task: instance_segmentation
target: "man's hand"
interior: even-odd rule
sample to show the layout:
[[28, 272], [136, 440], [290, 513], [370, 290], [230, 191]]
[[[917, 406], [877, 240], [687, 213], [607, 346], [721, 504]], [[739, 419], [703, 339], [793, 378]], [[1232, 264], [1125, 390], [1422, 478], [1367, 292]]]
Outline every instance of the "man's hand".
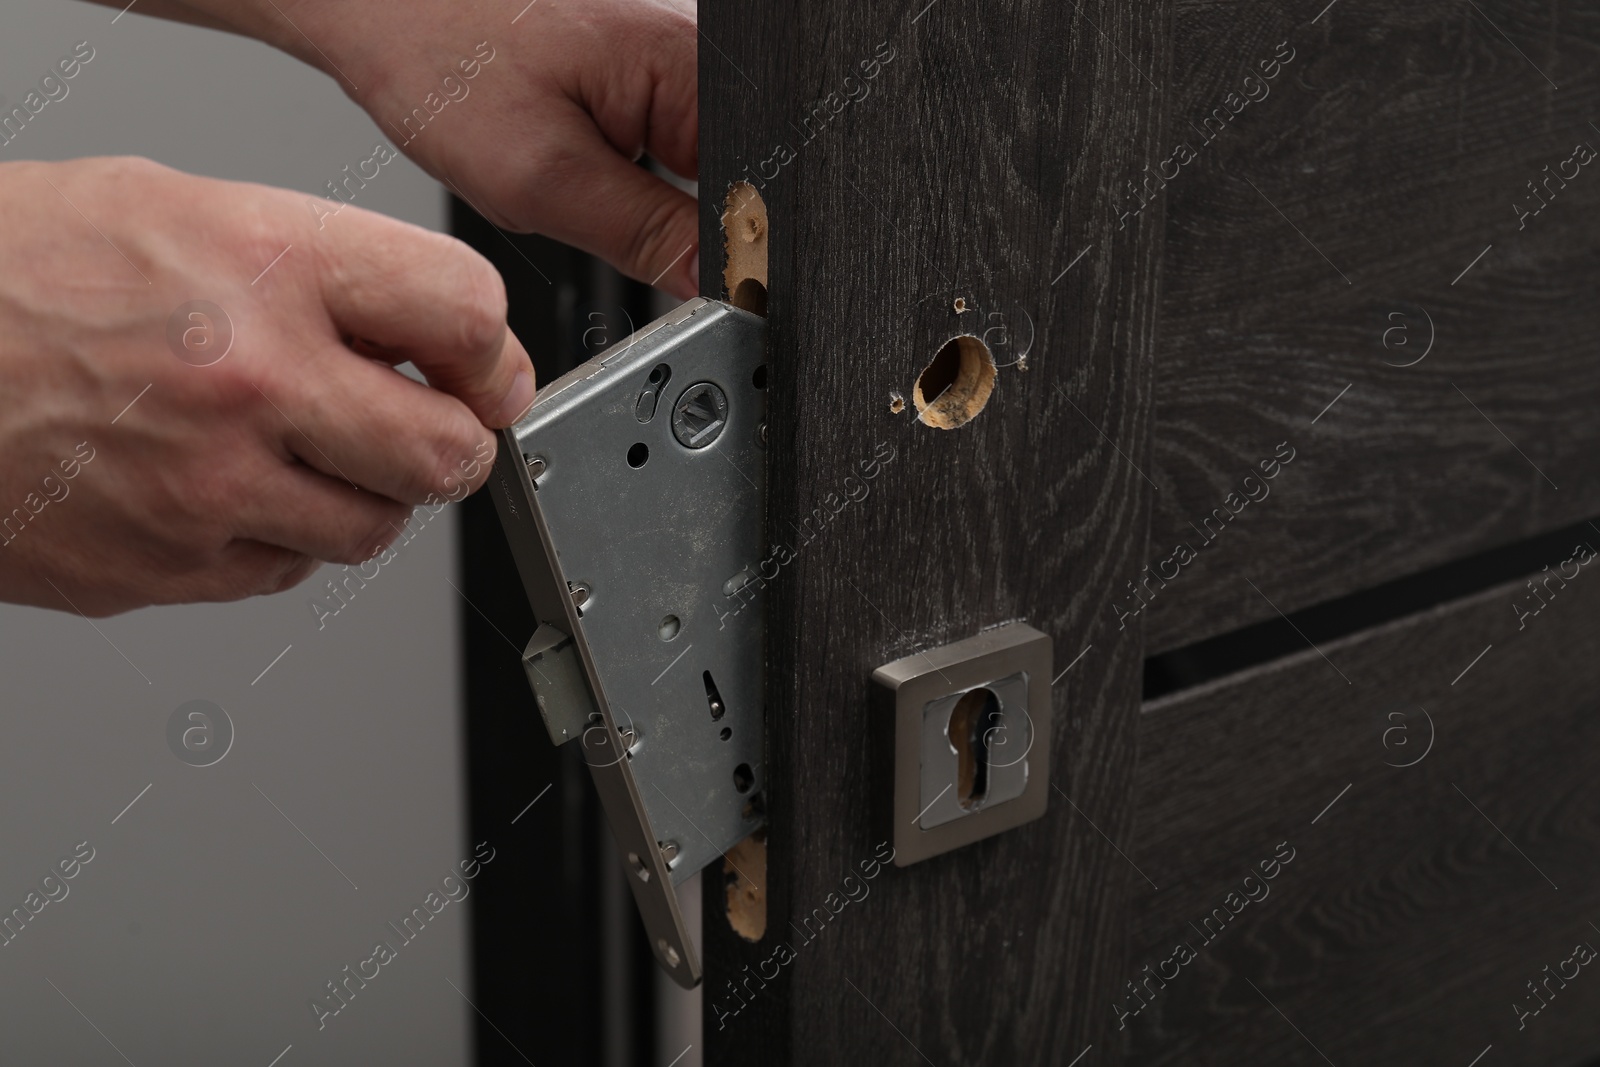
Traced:
[[511, 230], [540, 232], [603, 257], [629, 276], [687, 298], [699, 293], [696, 201], [634, 163], [645, 151], [679, 176], [694, 178], [698, 161], [697, 36], [693, 0], [245, 0], [146, 0], [137, 10], [227, 27], [275, 45], [326, 72], [371, 114], [390, 141], [495, 223]]
[[[146, 161], [103, 160], [0, 166], [0, 451], [0, 599], [101, 615], [155, 603], [232, 599], [284, 590], [307, 576], [320, 560], [353, 563], [369, 559], [397, 538], [414, 504], [459, 499], [487, 479], [496, 444], [487, 426], [507, 426], [530, 406], [535, 391], [526, 354], [506, 328], [504, 286], [493, 267], [458, 241], [352, 207], [322, 230], [302, 194], [186, 176]], [[436, 388], [420, 385], [385, 364], [412, 361]]]

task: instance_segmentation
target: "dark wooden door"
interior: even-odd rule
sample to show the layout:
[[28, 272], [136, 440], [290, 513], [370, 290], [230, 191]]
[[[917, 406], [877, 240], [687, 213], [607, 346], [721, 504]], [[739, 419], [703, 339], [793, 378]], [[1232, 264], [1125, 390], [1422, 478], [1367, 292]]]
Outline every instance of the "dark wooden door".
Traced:
[[[1577, 1064], [1600, 1055], [1600, 977], [1586, 972], [1600, 933], [1596, 752], [1600, 750], [1600, 581], [1586, 565], [1600, 546], [1596, 345], [1600, 186], [1600, 7], [1521, 0], [1079, 3], [705, 1], [701, 4], [703, 279], [722, 278], [726, 193], [744, 181], [765, 204], [770, 350], [769, 537], [795, 549], [765, 595], [769, 690], [765, 878], [730, 875], [733, 897], [766, 910], [757, 940], [734, 931], [720, 883], [706, 893], [708, 1062], [731, 1064]], [[879, 851], [870, 798], [887, 765], [869, 738], [873, 668], [1015, 619], [1050, 634], [1055, 653], [1050, 810], [1038, 822], [872, 880], [870, 893], [817, 924], [799, 924]], [[917, 419], [916, 378], [956, 334], [983, 337], [999, 366], [987, 405], [963, 426], [940, 430]], [[859, 499], [844, 481], [874, 456], [882, 469]]]

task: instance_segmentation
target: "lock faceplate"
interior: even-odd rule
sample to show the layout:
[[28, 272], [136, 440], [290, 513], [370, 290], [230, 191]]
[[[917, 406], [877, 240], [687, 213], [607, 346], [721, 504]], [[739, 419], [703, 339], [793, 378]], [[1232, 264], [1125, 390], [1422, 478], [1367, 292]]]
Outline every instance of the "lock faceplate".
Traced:
[[764, 375], [765, 320], [723, 303], [696, 298], [544, 388], [529, 415], [503, 433], [491, 490], [539, 627], [523, 655], [524, 666], [553, 742], [580, 739], [658, 960], [682, 986], [694, 986], [701, 972], [673, 889], [763, 824], [763, 625], [759, 612], [724, 620], [724, 584], [764, 557]]
[[893, 774], [881, 776], [887, 787], [879, 794], [878, 816], [894, 843], [896, 866], [905, 866], [1020, 825], [1040, 816], [1048, 809], [1052, 649], [1050, 637], [1022, 623], [1012, 623], [956, 643], [897, 660], [873, 672], [880, 694], [874, 731], [882, 758], [893, 760]]

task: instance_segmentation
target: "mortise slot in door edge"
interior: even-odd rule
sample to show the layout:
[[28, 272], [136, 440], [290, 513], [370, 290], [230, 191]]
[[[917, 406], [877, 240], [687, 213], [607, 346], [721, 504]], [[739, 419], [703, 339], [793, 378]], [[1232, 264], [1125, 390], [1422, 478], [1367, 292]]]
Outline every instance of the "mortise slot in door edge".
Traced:
[[[768, 254], [768, 219], [766, 205], [754, 187], [742, 180], [729, 187], [722, 216], [726, 256], [724, 280], [730, 304], [764, 317], [767, 312]], [[727, 918], [732, 929], [746, 941], [760, 941], [767, 927], [766, 863], [767, 831], [763, 828], [733, 847], [723, 858]], [[706, 676], [707, 694], [714, 707], [721, 699], [713, 696], [714, 688], [708, 672]], [[720, 718], [713, 709], [712, 719]]]
[[733, 847], [724, 857], [724, 880], [726, 888], [727, 915], [731, 928], [746, 941], [757, 942], [763, 937], [767, 925], [766, 876], [766, 830], [762, 828]]
[[766, 205], [755, 188], [740, 180], [729, 188], [722, 217], [726, 256], [724, 280], [731, 304], [756, 314], [766, 316], [768, 272], [768, 219]]

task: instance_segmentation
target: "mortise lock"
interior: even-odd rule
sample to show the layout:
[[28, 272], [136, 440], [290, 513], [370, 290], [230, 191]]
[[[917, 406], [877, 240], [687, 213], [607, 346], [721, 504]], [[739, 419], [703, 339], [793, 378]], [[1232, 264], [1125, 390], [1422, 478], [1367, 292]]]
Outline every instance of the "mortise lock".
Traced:
[[878, 751], [893, 764], [892, 773], [883, 773], [876, 815], [895, 846], [895, 864], [905, 866], [1020, 825], [1041, 816], [1047, 809], [1051, 698], [1051, 638], [1025, 624], [1012, 623], [956, 643], [894, 661], [873, 672], [880, 696], [874, 722]]
[[523, 652], [523, 666], [552, 742], [581, 744], [658, 961], [681, 986], [692, 987], [700, 980], [699, 958], [688, 936], [675, 888], [763, 825], [763, 617], [759, 610], [730, 616], [725, 607], [728, 575], [752, 570], [764, 558], [765, 319], [730, 305], [695, 298], [542, 389], [528, 415], [503, 433], [490, 489], [538, 626]]

